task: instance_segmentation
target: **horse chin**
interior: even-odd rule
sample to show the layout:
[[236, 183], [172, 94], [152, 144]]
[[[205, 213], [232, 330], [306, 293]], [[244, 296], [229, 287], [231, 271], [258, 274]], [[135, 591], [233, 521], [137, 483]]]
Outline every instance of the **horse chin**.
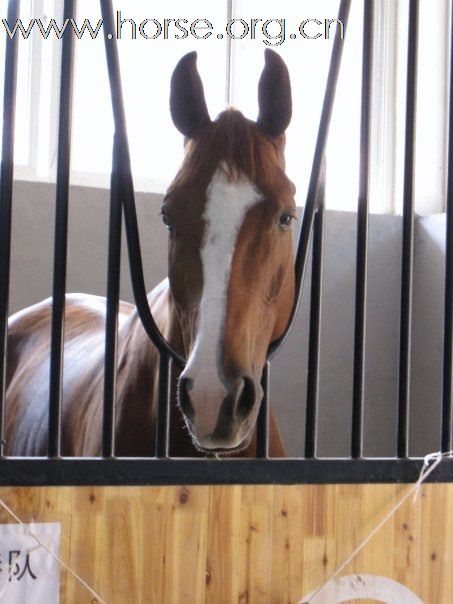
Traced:
[[200, 446], [200, 445], [194, 436], [192, 434], [192, 440], [193, 444], [198, 451], [206, 455], [213, 455], [225, 457], [235, 455], [240, 453], [246, 449], [250, 445], [253, 435], [253, 426], [246, 435], [240, 442], [239, 444], [232, 447], [222, 447], [208, 448]]
[[253, 438], [254, 430], [258, 413], [258, 408], [247, 421], [239, 427], [239, 434], [236, 434], [237, 437], [242, 437], [238, 444], [231, 446], [223, 446], [222, 439], [218, 443], [211, 443], [215, 446], [205, 446], [201, 445], [198, 438], [194, 433], [194, 429], [191, 420], [183, 413], [182, 413], [185, 425], [193, 445], [197, 451], [206, 455], [225, 456], [229, 456], [239, 454], [249, 447]]
[[250, 439], [246, 439], [238, 445], [234, 447], [228, 448], [224, 448], [220, 447], [216, 448], [206, 448], [200, 447], [194, 439], [193, 443], [198, 451], [206, 455], [213, 455], [217, 456], [226, 457], [238, 454], [248, 447]]

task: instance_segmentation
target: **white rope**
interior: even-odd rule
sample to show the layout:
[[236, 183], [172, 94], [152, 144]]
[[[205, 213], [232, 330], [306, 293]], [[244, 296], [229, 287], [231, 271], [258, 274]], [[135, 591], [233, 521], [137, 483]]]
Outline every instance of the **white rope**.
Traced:
[[[401, 496], [397, 503], [394, 506], [371, 531], [365, 538], [343, 562], [339, 565], [322, 586], [321, 586], [311, 594], [308, 600], [301, 601], [299, 604], [309, 604], [315, 600], [319, 595], [333, 580], [337, 578], [340, 574], [370, 541], [409, 498], [413, 494], [413, 503], [415, 503], [421, 485], [441, 462], [444, 458], [453, 456], [453, 450], [445, 453], [438, 452], [429, 454], [425, 456], [423, 466], [418, 479], [405, 494]], [[431, 461], [435, 462], [430, 465]]]
[[99, 604], [107, 604], [97, 593], [94, 589], [93, 589], [74, 571], [41, 540], [13, 511], [1, 498], [0, 500], [0, 504], [22, 527], [48, 554], [58, 562], [58, 564], [68, 572], [88, 590], [97, 600]]

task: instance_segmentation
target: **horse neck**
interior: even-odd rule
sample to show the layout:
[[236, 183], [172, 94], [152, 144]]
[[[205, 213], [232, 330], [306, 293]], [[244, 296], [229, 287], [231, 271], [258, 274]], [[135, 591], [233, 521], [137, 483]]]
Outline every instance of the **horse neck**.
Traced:
[[[118, 336], [117, 411], [116, 415], [117, 447], [117, 454], [140, 455], [149, 455], [154, 453], [154, 444], [157, 398], [159, 356], [156, 348], [150, 340], [135, 309], [121, 327]], [[177, 350], [181, 351], [182, 342], [179, 324], [169, 289], [160, 288], [157, 292], [153, 290], [148, 298], [152, 312], [158, 326], [166, 340]], [[149, 426], [149, 430], [142, 427]]]

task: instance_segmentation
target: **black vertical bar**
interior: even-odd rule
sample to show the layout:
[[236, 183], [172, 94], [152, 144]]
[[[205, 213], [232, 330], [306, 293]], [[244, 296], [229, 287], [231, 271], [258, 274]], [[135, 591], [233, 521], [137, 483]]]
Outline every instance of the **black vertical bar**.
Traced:
[[[50, 361], [48, 457], [56, 457], [60, 456], [61, 424], [62, 375], [63, 369], [64, 323], [67, 255], [68, 207], [69, 186], [73, 79], [74, 47], [74, 37], [69, 28], [63, 37], [60, 84], [59, 119], [55, 225], [54, 240], [54, 255], [51, 352]], [[75, 0], [67, 0], [64, 4], [64, 12], [63, 19], [69, 19], [75, 17]]]
[[117, 137], [115, 137], [113, 153], [110, 198], [109, 242], [108, 257], [107, 299], [105, 343], [104, 376], [104, 396], [102, 457], [112, 457], [115, 453], [115, 413], [117, 362], [118, 316], [119, 306], [120, 270], [121, 252], [122, 212], [120, 182], [121, 156], [120, 156]]
[[357, 223], [356, 274], [355, 307], [354, 356], [353, 389], [351, 445], [351, 457], [356, 458], [362, 457], [363, 439], [364, 374], [365, 356], [366, 303], [367, 271], [369, 198], [369, 171], [370, 135], [373, 48], [373, 16], [374, 6], [372, 2], [364, 2], [363, 35], [362, 86], [361, 105], [360, 162], [359, 191]]
[[414, 200], [415, 139], [418, 40], [419, 0], [410, 0], [409, 9], [406, 104], [404, 175], [403, 206], [402, 263], [400, 326], [400, 345], [398, 399], [397, 452], [398, 457], [403, 458], [408, 457], [409, 410], [410, 384], [411, 350], [412, 297], [413, 281]]
[[305, 458], [313, 458], [316, 454], [316, 445], [317, 435], [316, 431], [318, 400], [320, 343], [321, 323], [322, 283], [323, 259], [324, 204], [326, 175], [325, 168], [325, 157], [324, 160], [318, 192], [318, 207], [314, 221], [312, 256], [312, 266], [310, 312], [309, 350], [307, 384], [305, 439]]
[[450, 57], [449, 107], [449, 128], [447, 184], [446, 219], [446, 256], [445, 279], [444, 336], [443, 375], [442, 394], [442, 405], [441, 452], [447, 452], [452, 450], [452, 376], [453, 354], [453, 338], [452, 334], [453, 328], [453, 7], [451, 4], [450, 9], [451, 14]]
[[[0, 456], [4, 455], [4, 425], [6, 378], [7, 339], [10, 271], [11, 247], [12, 198], [13, 186], [15, 118], [17, 78], [18, 50], [18, 40], [16, 35], [13, 40], [6, 38], [4, 85], [3, 128], [0, 193]], [[11, 30], [19, 14], [20, 0], [9, 0], [7, 19]]]
[[170, 358], [168, 354], [164, 352], [160, 352], [159, 359], [158, 395], [157, 431], [156, 442], [156, 457], [163, 458], [168, 456], [169, 428], [169, 388]]
[[[227, 35], [226, 44], [226, 79], [225, 100], [225, 104], [228, 108], [232, 102], [232, 71], [233, 53], [232, 38]], [[233, 19], [233, 4], [234, 0], [227, 0], [227, 13], [226, 17], [228, 23]]]
[[267, 458], [269, 449], [269, 371], [269, 362], [266, 362], [264, 367], [261, 381], [261, 385], [263, 390], [263, 396], [260, 407], [257, 423], [257, 437], [256, 458]]

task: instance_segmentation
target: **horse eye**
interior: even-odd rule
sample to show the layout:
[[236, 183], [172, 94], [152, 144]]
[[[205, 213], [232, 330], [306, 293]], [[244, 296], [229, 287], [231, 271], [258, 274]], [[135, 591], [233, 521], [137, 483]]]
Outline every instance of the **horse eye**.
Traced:
[[284, 212], [280, 217], [279, 222], [279, 226], [283, 228], [285, 228], [290, 227], [293, 219], [294, 218], [292, 214], [288, 212]]
[[165, 212], [162, 212], [161, 217], [162, 215], [162, 220], [164, 224], [167, 228], [169, 230], [173, 230], [173, 225], [168, 216]]

